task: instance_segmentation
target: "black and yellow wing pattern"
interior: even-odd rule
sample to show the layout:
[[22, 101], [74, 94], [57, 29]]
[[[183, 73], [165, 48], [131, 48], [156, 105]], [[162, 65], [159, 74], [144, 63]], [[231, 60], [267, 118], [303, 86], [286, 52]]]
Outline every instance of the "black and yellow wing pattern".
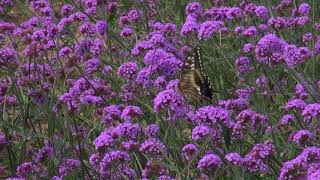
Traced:
[[179, 90], [185, 95], [193, 99], [198, 98], [203, 99], [201, 98], [205, 98], [210, 101], [212, 99], [213, 93], [214, 92], [209, 81], [208, 82], [208, 78], [205, 74], [202, 60], [202, 56], [200, 47], [195, 47], [191, 55], [187, 57], [187, 58], [182, 67], [181, 74], [180, 72], [179, 86]]

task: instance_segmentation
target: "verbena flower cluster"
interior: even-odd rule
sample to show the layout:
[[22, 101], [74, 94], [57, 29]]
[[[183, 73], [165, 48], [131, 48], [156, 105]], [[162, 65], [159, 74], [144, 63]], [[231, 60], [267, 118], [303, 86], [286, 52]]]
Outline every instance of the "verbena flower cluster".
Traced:
[[[9, 180], [38, 179], [58, 180], [63, 179], [157, 179], [161, 180], [184, 179], [286, 179], [320, 179], [320, 78], [319, 74], [320, 34], [319, 5], [317, 1], [294, 1], [290, 0], [272, 1], [228, 1], [222, 0], [206, 1], [135, 0], [131, 1], [109, 0], [70, 0], [66, 1], [32, 0], [23, 2], [8, 0], [0, 0], [0, 178]], [[191, 58], [202, 60], [201, 69], [186, 73], [184, 64], [195, 47], [200, 47], [203, 56]], [[211, 82], [214, 92], [212, 100], [198, 94], [198, 89], [207, 88], [201, 83], [207, 79]], [[187, 89], [194, 92], [182, 93], [181, 86], [182, 76], [188, 76]]]

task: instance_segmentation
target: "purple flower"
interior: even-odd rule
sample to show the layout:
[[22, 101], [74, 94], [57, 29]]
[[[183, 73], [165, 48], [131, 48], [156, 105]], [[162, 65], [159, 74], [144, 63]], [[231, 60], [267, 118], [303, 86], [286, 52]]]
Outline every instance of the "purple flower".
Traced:
[[305, 16], [301, 16], [303, 17], [297, 17], [293, 19], [293, 25], [300, 26], [298, 27], [303, 27], [305, 25], [310, 22], [310, 21], [309, 17]]
[[154, 80], [153, 84], [156, 89], [162, 91], [160, 90], [164, 90], [166, 86], [167, 81], [166, 80], [164, 76], [160, 76], [155, 80]]
[[236, 7], [232, 7], [228, 9], [226, 13], [226, 16], [228, 20], [236, 19], [240, 20], [244, 16], [242, 10], [240, 8]]
[[212, 153], [210, 154], [208, 154], [202, 157], [199, 161], [197, 167], [200, 171], [209, 171], [216, 170], [216, 168], [220, 168], [222, 165], [222, 161], [220, 157]]
[[[261, 40], [257, 43], [255, 51], [255, 56], [258, 62], [269, 65], [273, 62], [276, 63], [280, 61], [282, 52], [284, 51], [286, 44], [283, 40], [279, 39], [275, 34], [269, 34], [267, 35], [260, 39]], [[280, 58], [276, 58], [279, 57], [280, 57]]]
[[186, 145], [182, 148], [181, 153], [182, 158], [188, 161], [192, 160], [196, 154], [197, 154], [199, 150], [197, 146], [193, 144], [188, 144]]
[[299, 131], [294, 133], [291, 138], [292, 141], [301, 146], [302, 146], [309, 142], [314, 138], [314, 134], [307, 130], [299, 130]]
[[160, 128], [157, 124], [152, 124], [148, 125], [145, 129], [144, 127], [144, 134], [149, 137], [155, 137], [157, 134]]
[[108, 28], [108, 25], [106, 21], [104, 20], [99, 20], [101, 21], [97, 21], [95, 25], [96, 32], [97, 32], [102, 36], [104, 36], [105, 35]]
[[196, 2], [192, 2], [188, 4], [185, 9], [186, 13], [186, 15], [192, 15], [196, 17], [199, 17], [201, 15], [202, 11], [202, 7], [200, 3]]
[[273, 17], [268, 20], [268, 25], [273, 28], [277, 29], [281, 29], [287, 26], [287, 22], [285, 18], [281, 17]]
[[108, 147], [112, 146], [115, 140], [114, 138], [118, 137], [119, 135], [118, 136], [114, 136], [112, 133], [113, 128], [107, 128], [109, 129], [105, 129], [93, 142], [94, 145], [96, 150], [104, 148], [108, 148]]
[[199, 32], [198, 35], [198, 39], [201, 40], [206, 40], [210, 39], [213, 34], [218, 32], [223, 26], [224, 28], [224, 23], [221, 21], [204, 21], [200, 26]]
[[243, 57], [238, 57], [240, 58], [236, 59], [235, 64], [237, 68], [238, 73], [240, 74], [244, 74], [248, 73], [251, 69], [250, 63], [250, 59], [246, 56], [241, 56]]
[[60, 57], [68, 57], [68, 56], [72, 51], [72, 49], [68, 47], [64, 47], [60, 49], [59, 54]]
[[167, 148], [166, 150], [166, 146], [158, 139], [154, 138], [150, 138], [146, 140], [140, 145], [139, 150], [140, 152], [153, 157], [161, 157], [166, 154]]
[[124, 27], [121, 32], [120, 35], [122, 37], [128, 37], [132, 35], [133, 33], [133, 29], [132, 28]]
[[296, 97], [300, 99], [304, 99], [308, 98], [308, 93], [305, 89], [303, 85], [301, 83], [297, 83], [295, 87], [295, 89]]
[[280, 125], [284, 126], [288, 125], [291, 121], [294, 121], [295, 117], [291, 114], [287, 114], [283, 116], [280, 121]]
[[114, 129], [113, 129], [112, 133], [116, 135], [116, 137], [123, 137], [130, 140], [135, 140], [140, 137], [142, 130], [140, 124], [136, 123], [134, 124], [129, 122], [125, 122], [120, 124]]
[[269, 27], [265, 24], [259, 24], [258, 29], [263, 32], [267, 30], [268, 28]]
[[134, 9], [133, 9], [129, 11], [127, 15], [129, 21], [133, 23], [136, 22], [138, 22], [140, 19], [140, 12], [138, 10]]
[[35, 162], [41, 162], [45, 160], [47, 160], [53, 157], [54, 153], [54, 152], [53, 148], [46, 145], [47, 146], [45, 146], [39, 150], [38, 154], [36, 155]]
[[123, 63], [118, 69], [118, 72], [117, 73], [119, 77], [122, 77], [128, 80], [130, 80], [131, 77], [136, 73], [138, 69], [138, 65], [134, 62], [125, 62], [127, 63]]
[[132, 105], [128, 106], [122, 111], [121, 118], [127, 121], [131, 121], [134, 118], [138, 118], [142, 115], [142, 111], [140, 107], [136, 106], [130, 106]]
[[231, 113], [228, 111], [222, 108], [219, 108], [211, 106], [205, 106], [198, 109], [198, 110], [196, 114], [197, 122], [199, 124], [204, 124], [213, 125], [217, 123], [217, 122], [222, 123], [228, 127], [231, 128], [233, 123], [231, 120]]
[[85, 34], [89, 36], [93, 36], [96, 32], [95, 25], [89, 22], [84, 22], [84, 23], [80, 25], [79, 30], [80, 33]]
[[226, 155], [225, 154], [225, 159], [230, 162], [230, 163], [234, 165], [238, 165], [238, 166], [242, 164], [242, 158], [239, 153], [230, 153]]
[[197, 19], [192, 15], [188, 15], [185, 22], [182, 27], [180, 32], [181, 36], [186, 36], [194, 32], [197, 32], [198, 28]]
[[310, 5], [307, 3], [303, 3], [298, 7], [298, 11], [302, 16], [306, 16], [309, 15], [310, 9]]
[[21, 164], [22, 165], [17, 166], [17, 175], [20, 177], [25, 177], [29, 174], [34, 172], [35, 166], [32, 162], [25, 162]]
[[144, 64], [146, 65], [157, 66], [160, 59], [162, 59], [169, 55], [169, 53], [168, 53], [162, 49], [160, 48], [156, 49], [155, 49], [147, 51], [147, 52], [144, 57]]
[[284, 47], [284, 52], [283, 56], [285, 61], [289, 68], [292, 68], [297, 65], [303, 63], [311, 57], [311, 53], [307, 47], [301, 47], [299, 48], [294, 45], [288, 45]]
[[257, 30], [255, 26], [252, 26], [248, 28], [249, 29], [244, 30], [242, 34], [247, 37], [250, 37], [258, 35], [257, 34]]
[[108, 151], [102, 159], [99, 166], [100, 166], [99, 172], [103, 175], [105, 175], [109, 174], [112, 168], [117, 171], [119, 166], [121, 167], [126, 166], [126, 164], [130, 161], [130, 157], [127, 152], [123, 151], [115, 150], [110, 152], [109, 153]]
[[234, 33], [238, 35], [239, 34], [240, 34], [244, 31], [244, 27], [242, 26], [236, 26], [234, 29]]
[[242, 137], [244, 132], [245, 126], [246, 128], [249, 124], [250, 126], [250, 131], [254, 133], [255, 133], [259, 130], [266, 128], [268, 117], [264, 115], [258, 113], [252, 110], [248, 109], [242, 111], [238, 114], [236, 120], [238, 121], [234, 124], [232, 132], [233, 137], [237, 138], [238, 137]]
[[118, 106], [116, 105], [112, 105], [105, 107], [103, 110], [103, 114], [102, 118], [104, 122], [104, 123], [108, 124], [112, 122], [114, 120], [120, 117], [121, 113], [121, 111], [120, 111]]
[[305, 121], [307, 122], [311, 122], [312, 120], [312, 118], [320, 117], [320, 104], [318, 103], [313, 103], [315, 104], [310, 104], [306, 105], [304, 109], [303, 108], [302, 116], [303, 116]]
[[93, 153], [95, 154], [91, 154], [89, 159], [89, 163], [96, 169], [98, 168], [101, 160], [101, 158], [99, 154], [100, 153]]
[[278, 180], [295, 179], [304, 178], [307, 172], [308, 168], [312, 166], [314, 162], [320, 162], [320, 148], [314, 147], [308, 147], [303, 150], [303, 152], [293, 159], [288, 161], [283, 164], [279, 174]]
[[173, 119], [175, 119], [184, 115], [186, 111], [186, 103], [184, 97], [180, 94], [174, 91], [169, 89], [170, 90], [165, 90], [161, 92], [155, 97], [154, 102], [154, 111], [158, 113], [163, 110], [167, 108], [168, 108], [169, 112]]
[[201, 139], [204, 139], [202, 138], [208, 136], [210, 132], [210, 128], [204, 125], [198, 125], [200, 126], [196, 126], [192, 131], [192, 140], [197, 141]]
[[145, 89], [149, 83], [150, 80], [149, 79], [152, 74], [152, 65], [147, 67], [146, 67], [140, 70], [137, 75], [136, 82], [140, 85], [142, 85]]
[[121, 149], [126, 151], [127, 152], [131, 152], [137, 150], [137, 148], [139, 144], [139, 143], [133, 140], [128, 140], [130, 141], [125, 141], [121, 142]]
[[293, 99], [289, 101], [285, 104], [285, 108], [287, 111], [296, 109], [299, 110], [303, 110], [305, 108], [306, 104], [303, 100], [299, 99]]
[[242, 161], [242, 165], [247, 168], [250, 172], [261, 172], [263, 173], [267, 171], [269, 169], [268, 168], [267, 164], [263, 161], [270, 157], [272, 157], [275, 153], [275, 146], [268, 140], [263, 143], [259, 144], [255, 144], [251, 151], [244, 157]]
[[16, 55], [17, 53], [14, 49], [8, 48], [2, 48], [4, 49], [0, 49], [0, 67], [4, 67], [2, 66], [9, 68], [11, 67], [16, 68], [19, 64], [19, 63], [18, 59]]
[[246, 43], [243, 48], [242, 50], [244, 53], [248, 53], [253, 51], [255, 48], [255, 46], [251, 43]]
[[313, 34], [310, 32], [306, 32], [308, 33], [303, 34], [302, 39], [304, 44], [306, 44], [312, 40], [313, 38]]
[[92, 73], [97, 71], [99, 67], [100, 63], [100, 60], [97, 58], [92, 58], [85, 62], [84, 69], [86, 74], [92, 74]]
[[249, 103], [248, 99], [241, 98], [237, 98], [235, 99], [219, 100], [218, 102], [219, 106], [223, 107], [224, 108], [229, 110], [233, 110], [237, 112], [247, 109], [249, 107]]
[[263, 6], [257, 6], [255, 10], [255, 12], [256, 16], [257, 16], [262, 19], [267, 19], [268, 17], [268, 15], [269, 11], [267, 7]]

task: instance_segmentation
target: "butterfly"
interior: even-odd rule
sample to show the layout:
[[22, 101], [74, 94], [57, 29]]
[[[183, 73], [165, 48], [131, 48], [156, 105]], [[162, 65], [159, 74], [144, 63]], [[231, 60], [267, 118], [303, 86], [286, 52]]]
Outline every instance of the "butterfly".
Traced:
[[202, 60], [202, 56], [200, 47], [195, 47], [191, 55], [187, 56], [187, 58], [182, 67], [180, 74], [179, 82], [178, 87], [179, 91], [181, 92], [192, 99], [194, 99], [198, 98], [203, 99], [203, 98], [211, 102], [214, 91], [209, 81], [207, 76], [205, 74]]

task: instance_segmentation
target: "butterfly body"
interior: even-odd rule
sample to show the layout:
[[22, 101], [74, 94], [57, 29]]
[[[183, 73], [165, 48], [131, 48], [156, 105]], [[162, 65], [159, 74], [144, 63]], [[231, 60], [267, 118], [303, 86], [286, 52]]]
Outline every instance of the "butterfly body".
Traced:
[[210, 83], [208, 80], [207, 76], [205, 75], [202, 60], [201, 51], [199, 47], [196, 47], [193, 51], [193, 53], [189, 56], [187, 58], [183, 66], [180, 74], [179, 85], [179, 89], [183, 94], [188, 96], [192, 98], [192, 99], [199, 98], [204, 98], [210, 101], [211, 100], [213, 95], [213, 91]]

